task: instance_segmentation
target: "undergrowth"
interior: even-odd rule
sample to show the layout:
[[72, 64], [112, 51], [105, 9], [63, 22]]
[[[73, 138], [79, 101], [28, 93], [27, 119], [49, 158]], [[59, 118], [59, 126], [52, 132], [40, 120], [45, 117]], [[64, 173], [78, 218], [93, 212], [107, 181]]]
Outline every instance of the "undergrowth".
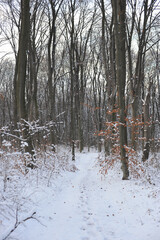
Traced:
[[51, 187], [54, 183], [54, 179], [64, 171], [73, 171], [73, 166], [72, 166], [70, 149], [66, 147], [60, 146], [56, 147], [57, 151], [55, 152], [51, 151], [51, 146], [47, 145], [46, 144], [45, 149], [36, 149], [35, 154], [36, 158], [34, 170], [27, 166], [26, 162], [27, 163], [31, 161], [30, 155], [19, 151], [12, 146], [11, 142], [5, 141], [0, 151], [0, 211], [0, 230], [7, 224], [24, 215], [27, 215], [32, 209], [36, 202], [34, 204], [33, 199], [36, 199], [36, 197], [41, 188], [45, 190], [43, 191], [47, 191], [47, 187]]
[[[137, 152], [131, 148], [125, 146], [128, 158], [128, 166], [130, 175], [130, 179], [140, 179], [148, 182], [151, 184], [155, 185], [156, 180], [157, 181], [157, 177], [160, 176], [160, 162], [159, 160], [160, 154], [155, 154], [150, 155], [149, 159], [144, 163], [141, 159], [142, 159], [142, 152]], [[110, 170], [117, 169], [119, 170], [121, 161], [120, 156], [120, 151], [119, 147], [116, 146], [116, 151], [109, 156], [105, 156], [104, 153], [99, 154], [98, 162], [99, 162], [100, 167], [100, 171], [99, 171], [103, 176], [107, 175]], [[160, 182], [160, 178], [159, 180], [158, 182]]]

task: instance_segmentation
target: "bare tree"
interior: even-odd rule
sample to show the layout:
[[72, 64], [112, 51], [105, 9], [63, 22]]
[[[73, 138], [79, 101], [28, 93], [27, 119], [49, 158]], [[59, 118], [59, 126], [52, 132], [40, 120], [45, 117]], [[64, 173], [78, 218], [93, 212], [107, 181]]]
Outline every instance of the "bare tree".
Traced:
[[55, 107], [56, 87], [56, 80], [57, 82], [56, 75], [56, 68], [55, 70], [56, 62], [56, 49], [57, 45], [56, 40], [56, 22], [57, 16], [63, 2], [63, 0], [59, 1], [55, 1], [49, 0], [49, 3], [47, 3], [50, 7], [48, 8], [49, 24], [49, 31], [48, 46], [47, 50], [48, 58], [48, 82], [50, 101], [50, 120], [53, 121], [51, 129], [51, 137], [52, 147], [53, 151], [55, 151], [56, 135], [55, 128], [56, 110], [55, 112], [56, 107]]
[[116, 74], [117, 78], [118, 96], [119, 107], [120, 123], [120, 147], [121, 157], [123, 176], [122, 180], [127, 180], [129, 175], [128, 164], [128, 159], [126, 153], [125, 146], [127, 146], [127, 133], [125, 117], [125, 93], [126, 73], [126, 62], [125, 43], [126, 31], [125, 27], [126, 13], [126, 1], [124, 0], [112, 0], [113, 15], [114, 23], [114, 29], [116, 48]]
[[[157, 42], [157, 39], [155, 42], [154, 38], [150, 38], [152, 28], [157, 20], [160, 12], [153, 14], [157, 6], [157, 0], [153, 0], [149, 2], [148, 0], [143, 0], [141, 5], [139, 6], [137, 0], [132, 0], [128, 2], [129, 8], [127, 20], [127, 39], [126, 44], [127, 42], [128, 64], [128, 70], [130, 85], [132, 113], [132, 123], [133, 121], [132, 128], [132, 145], [134, 149], [137, 149], [137, 142], [138, 142], [136, 134], [138, 130], [136, 124], [137, 119], [139, 118], [139, 114], [142, 109], [141, 99], [144, 101], [146, 81], [145, 83], [145, 68], [146, 54], [148, 50], [154, 46]], [[134, 56], [136, 56], [135, 65], [134, 69], [133, 54], [133, 39], [136, 32], [137, 34], [138, 50], [136, 54], [134, 50]], [[142, 120], [144, 120], [144, 116], [142, 114]]]
[[17, 69], [17, 73], [15, 85], [15, 91], [16, 89], [15, 96], [15, 104], [17, 111], [17, 120], [22, 123], [24, 124], [24, 128], [22, 130], [23, 135], [23, 139], [25, 139], [27, 143], [25, 146], [25, 151], [31, 153], [29, 154], [33, 155], [33, 147], [31, 137], [28, 130], [28, 125], [26, 125], [26, 121], [28, 120], [28, 116], [26, 106], [26, 79], [27, 59], [27, 54], [29, 47], [29, 36], [30, 30], [29, 32], [30, 24], [30, 0], [21, 0], [21, 25], [20, 29], [19, 46], [17, 60], [17, 66], [16, 64]]

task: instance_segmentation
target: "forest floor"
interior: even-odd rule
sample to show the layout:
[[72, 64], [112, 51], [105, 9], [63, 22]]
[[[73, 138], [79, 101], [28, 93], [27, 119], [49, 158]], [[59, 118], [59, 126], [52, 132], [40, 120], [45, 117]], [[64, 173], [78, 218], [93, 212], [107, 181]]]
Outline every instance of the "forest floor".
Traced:
[[[35, 186], [33, 182], [25, 186], [25, 190], [21, 199], [28, 199], [26, 204], [18, 204], [19, 206], [15, 217], [7, 217], [0, 215], [0, 240], [4, 239], [10, 231], [15, 230], [5, 239], [30, 240], [129, 240], [160, 240], [160, 182], [151, 183], [147, 181], [142, 181], [142, 179], [131, 179], [127, 181], [122, 181], [121, 171], [118, 164], [114, 169], [108, 171], [108, 175], [104, 176], [99, 173], [100, 167], [98, 163], [98, 153], [95, 152], [76, 154], [76, 161], [74, 165], [72, 164], [69, 170], [62, 171], [56, 177], [51, 180], [48, 186], [42, 185]], [[25, 210], [20, 206], [25, 205]]]

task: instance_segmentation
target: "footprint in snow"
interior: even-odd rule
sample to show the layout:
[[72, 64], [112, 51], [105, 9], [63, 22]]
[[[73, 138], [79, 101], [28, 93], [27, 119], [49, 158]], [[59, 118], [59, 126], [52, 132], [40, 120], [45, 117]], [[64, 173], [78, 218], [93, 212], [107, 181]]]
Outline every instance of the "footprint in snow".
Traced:
[[85, 216], [83, 217], [84, 221], [86, 221], [90, 218], [87, 216]]
[[97, 227], [98, 232], [102, 232], [102, 228], [101, 227]]
[[94, 225], [94, 222], [88, 222], [87, 225], [92, 226]]
[[89, 212], [88, 211], [88, 215], [93, 215], [93, 213]]
[[86, 229], [83, 225], [80, 229], [84, 231], [86, 230]]

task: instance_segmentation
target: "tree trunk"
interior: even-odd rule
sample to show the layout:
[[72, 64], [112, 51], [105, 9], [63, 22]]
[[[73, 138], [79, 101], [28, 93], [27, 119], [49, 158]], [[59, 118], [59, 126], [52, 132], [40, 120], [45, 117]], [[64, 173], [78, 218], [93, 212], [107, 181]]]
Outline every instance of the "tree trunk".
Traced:
[[125, 147], [127, 144], [127, 133], [125, 117], [125, 92], [126, 72], [126, 66], [125, 45], [125, 40], [126, 36], [125, 29], [126, 9], [126, 0], [112, 0], [112, 5], [114, 17], [114, 30], [116, 46], [116, 65], [117, 69], [116, 70], [118, 89], [119, 110], [120, 120], [120, 149], [122, 166], [123, 176], [122, 180], [127, 180], [129, 176], [128, 163], [128, 159], [126, 155], [126, 152]]
[[27, 54], [29, 42], [29, 0], [23, 1], [25, 0], [21, 0], [21, 22], [20, 37], [19, 42], [18, 61], [18, 71], [16, 85], [16, 100], [17, 114], [18, 120], [23, 119], [21, 118], [26, 119], [27, 115], [25, 103], [25, 88], [26, 74], [27, 58]]
[[[32, 19], [33, 25], [32, 36], [30, 36], [29, 43], [29, 55], [28, 59], [29, 63], [29, 74], [30, 78], [29, 81], [29, 85], [28, 104], [28, 117], [29, 121], [33, 121], [38, 119], [39, 117], [38, 107], [37, 96], [37, 78], [39, 63], [38, 59], [36, 55], [36, 35], [35, 31], [36, 25], [36, 19], [35, 21], [36, 15], [34, 15]], [[30, 30], [32, 27], [30, 22], [30, 24]], [[31, 23], [31, 20], [30, 21]]]
[[74, 31], [74, 23], [75, 5], [75, 0], [73, 4], [71, 0], [71, 24], [70, 41], [70, 69], [71, 87], [70, 85], [71, 101], [70, 112], [71, 116], [70, 129], [71, 142], [72, 148], [72, 160], [75, 161], [75, 107], [74, 100], [75, 82], [75, 52]]
[[[33, 155], [33, 147], [31, 137], [29, 133], [28, 125], [26, 122], [28, 119], [26, 106], [25, 99], [26, 94], [25, 91], [26, 76], [27, 58], [27, 54], [29, 47], [29, 33], [30, 33], [29, 29], [30, 15], [29, 16], [30, 7], [29, 5], [30, 1], [28, 0], [21, 0], [21, 25], [19, 42], [19, 46], [17, 64], [15, 72], [16, 76], [15, 91], [15, 95], [17, 114], [17, 120], [23, 124], [24, 124], [24, 127], [22, 127], [22, 131], [23, 139], [26, 139], [27, 144], [26, 144], [25, 148], [25, 152], [27, 152], [31, 154], [32, 157]], [[34, 167], [31, 163], [31, 167]]]
[[55, 151], [56, 138], [55, 129], [56, 114], [55, 107], [55, 100], [56, 88], [55, 69], [55, 60], [56, 42], [56, 16], [55, 3], [51, 1], [50, 1], [52, 12], [52, 19], [50, 19], [51, 23], [51, 25], [48, 43], [48, 83], [49, 91], [50, 109], [50, 121], [52, 122], [51, 127], [51, 133], [50, 131], [51, 138], [52, 150]]
[[150, 150], [150, 122], [149, 106], [150, 104], [150, 91], [152, 84], [152, 83], [151, 81], [149, 87], [148, 91], [144, 105], [144, 136], [145, 140], [143, 153], [142, 160], [144, 162], [148, 159]]

